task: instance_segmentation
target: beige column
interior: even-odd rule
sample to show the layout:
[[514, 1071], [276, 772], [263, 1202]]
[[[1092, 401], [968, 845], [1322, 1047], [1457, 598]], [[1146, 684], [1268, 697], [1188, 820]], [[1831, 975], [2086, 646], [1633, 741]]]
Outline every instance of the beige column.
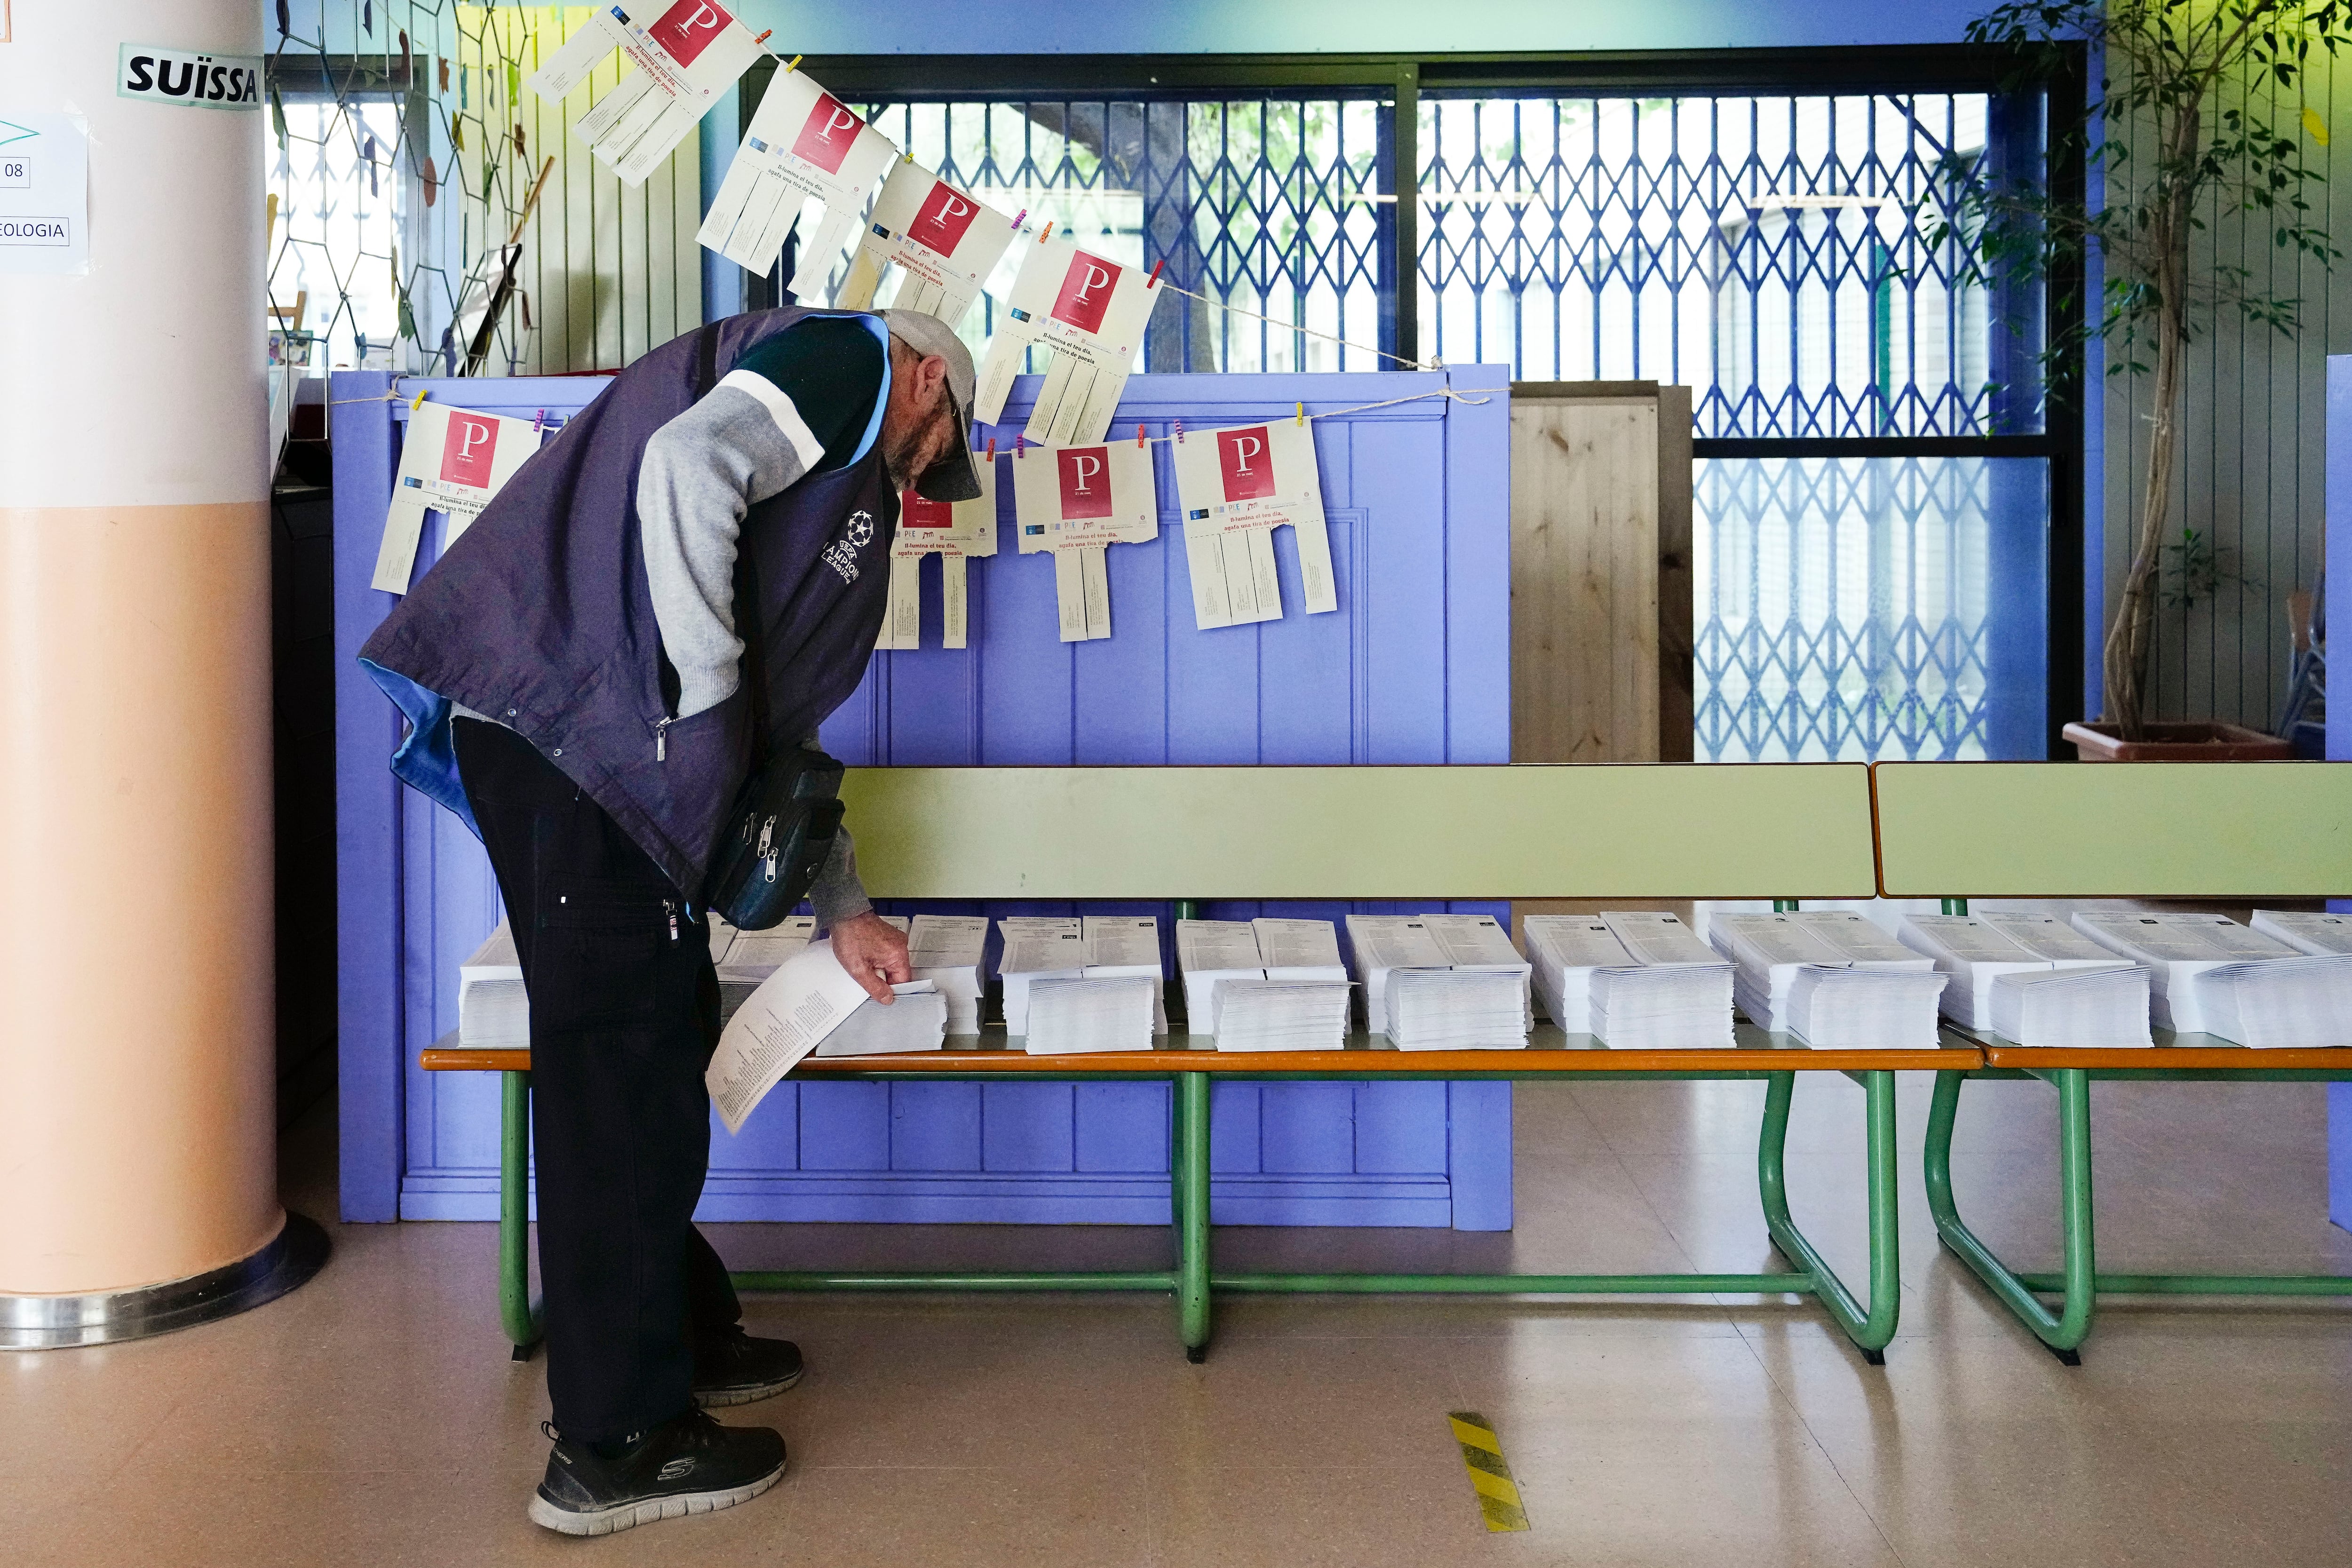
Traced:
[[269, 566], [263, 357], [264, 146], [268, 113], [191, 108], [117, 96], [117, 55], [124, 43], [258, 57], [262, 10], [255, 0], [62, 0], [15, 6], [14, 39], [0, 45], [0, 121], [43, 113], [80, 116], [88, 127], [89, 270], [83, 276], [0, 275], [0, 1297], [96, 1295], [199, 1276], [253, 1256], [280, 1234], [274, 1164]]

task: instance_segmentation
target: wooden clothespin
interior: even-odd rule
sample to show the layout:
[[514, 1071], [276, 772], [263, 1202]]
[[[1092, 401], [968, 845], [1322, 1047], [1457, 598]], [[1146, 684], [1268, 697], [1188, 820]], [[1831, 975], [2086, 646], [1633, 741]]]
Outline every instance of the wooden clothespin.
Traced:
[[772, 36], [772, 29], [768, 29], [760, 34], [755, 39], [755, 46], [764, 45], [767, 39]]
[[1297, 404], [1297, 424], [1303, 428], [1305, 421], [1303, 399]]
[[1147, 446], [1146, 430], [1145, 426], [1140, 422], [1136, 426], [1136, 444], [1139, 450]]
[[1154, 264], [1147, 281], [1147, 290], [1156, 288], [1157, 280], [1165, 266], [1164, 257]]
[[1041, 245], [1049, 238], [1055, 226], [1055, 220], [1048, 220], [1038, 239]]
[[543, 407], [538, 410], [534, 424], [534, 434], [543, 434], [545, 426], [547, 412]]
[[984, 460], [988, 463], [992, 465], [996, 451], [997, 442], [996, 438], [992, 436], [988, 438]]
[[1184, 424], [1180, 418], [1173, 422], [1174, 439], [1179, 444], [1183, 444], [1185, 437]]
[[410, 405], [413, 413], [418, 409], [426, 399], [429, 394], [429, 388], [420, 390], [412, 401]]
[[804, 56], [796, 54], [785, 66], [784, 69], [788, 73], [794, 70]]
[[1015, 442], [1015, 456], [1017, 460], [1025, 457], [1025, 434], [1016, 434]]

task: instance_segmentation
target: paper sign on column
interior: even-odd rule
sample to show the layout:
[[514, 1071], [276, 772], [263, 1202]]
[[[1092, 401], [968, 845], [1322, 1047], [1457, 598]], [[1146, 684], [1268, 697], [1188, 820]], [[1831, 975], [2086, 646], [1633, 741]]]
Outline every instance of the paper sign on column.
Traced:
[[1059, 634], [1062, 641], [1097, 640], [1111, 635], [1105, 547], [1110, 544], [1147, 542], [1158, 536], [1158, 504], [1150, 447], [1125, 441], [1105, 445], [1024, 449], [1013, 462], [1016, 534], [1020, 553], [1051, 552], [1055, 559]]
[[1105, 439], [1156, 297], [1156, 288], [1138, 270], [1042, 236], [1024, 258], [980, 375], [973, 416], [982, 424], [996, 424], [1030, 346], [1047, 351], [1050, 361], [1038, 398], [1024, 433], [1031, 442], [1051, 445], [1082, 445]]
[[864, 1003], [867, 994], [835, 957], [829, 939], [812, 944], [784, 963], [747, 998], [726, 1026], [706, 1072], [706, 1087], [730, 1133], [737, 1133], [756, 1106], [782, 1078]]
[[86, 274], [89, 269], [88, 226], [89, 197], [87, 127], [79, 115], [32, 112], [0, 104], [0, 274]]
[[967, 646], [968, 609], [965, 559], [994, 555], [998, 547], [994, 462], [982, 462], [978, 467], [982, 495], [974, 500], [951, 503], [930, 500], [909, 491], [901, 495], [901, 514], [891, 553], [889, 606], [877, 648], [888, 650], [919, 648], [919, 559], [933, 552], [942, 556], [944, 647], [960, 650]]
[[618, 5], [601, 6], [528, 80], [534, 92], [555, 102], [577, 87], [617, 47], [637, 68], [596, 103], [575, 127], [598, 158], [628, 184], [641, 184], [698, 125], [702, 116], [761, 53], [755, 37], [715, 0], [677, 0], [648, 25], [635, 20]]
[[427, 510], [443, 511], [450, 518], [447, 542], [452, 544], [540, 445], [541, 432], [533, 423], [426, 402], [412, 411], [373, 583], [376, 590], [395, 594], [406, 593]]
[[869, 310], [886, 270], [896, 267], [898, 280], [890, 308], [909, 309], [934, 316], [952, 326], [961, 321], [1016, 233], [1015, 224], [974, 196], [909, 159], [894, 163], [871, 212], [851, 265], [834, 302], [839, 310]]
[[1192, 583], [1196, 624], [1202, 629], [1280, 618], [1282, 611], [1270, 541], [1271, 529], [1287, 524], [1295, 529], [1307, 614], [1338, 610], [1318, 462], [1311, 431], [1300, 421], [1205, 432], [1173, 444], [1179, 498], [1184, 520], [1187, 562]]
[[790, 290], [804, 297], [823, 285], [874, 187], [898, 154], [896, 145], [802, 72], [786, 70], [772, 79], [698, 234], [699, 243], [755, 273], [770, 271], [809, 197], [824, 205], [824, 217], [813, 236], [803, 237]]

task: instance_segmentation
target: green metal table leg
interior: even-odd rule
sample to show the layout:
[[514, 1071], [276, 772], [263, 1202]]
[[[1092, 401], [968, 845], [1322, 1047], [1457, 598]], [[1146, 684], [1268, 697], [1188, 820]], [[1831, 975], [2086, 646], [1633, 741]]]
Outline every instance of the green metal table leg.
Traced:
[[1870, 1261], [1870, 1305], [1864, 1309], [1793, 1222], [1788, 1200], [1785, 1175], [1785, 1142], [1795, 1074], [1776, 1072], [1768, 1081], [1767, 1100], [1759, 1145], [1759, 1190], [1771, 1243], [1811, 1280], [1811, 1289], [1870, 1364], [1883, 1364], [1884, 1350], [1895, 1333], [1899, 1315], [1899, 1234], [1896, 1199], [1895, 1084], [1892, 1071], [1856, 1073], [1865, 1089], [1867, 1186]]
[[503, 1327], [512, 1344], [512, 1360], [527, 1362], [542, 1336], [543, 1310], [530, 1298], [529, 1257], [530, 1073], [524, 1071], [503, 1072], [499, 1239], [500, 1310]]
[[1950, 1172], [1950, 1152], [1964, 1076], [1957, 1072], [1938, 1072], [1931, 1103], [1923, 1164], [1928, 1203], [1941, 1240], [2066, 1365], [2079, 1365], [2078, 1348], [2090, 1330], [2096, 1293], [2088, 1078], [2084, 1069], [2063, 1069], [2052, 1074], [2061, 1100], [2061, 1215], [2064, 1253], [2063, 1308], [2055, 1316], [2036, 1297], [2029, 1282], [2012, 1271], [1960, 1220]]
[[1171, 1157], [1171, 1178], [1177, 1214], [1177, 1251], [1176, 1290], [1181, 1334], [1189, 1362], [1203, 1362], [1212, 1323], [1210, 1284], [1211, 1075], [1190, 1071], [1177, 1076], [1173, 1089], [1175, 1110]]

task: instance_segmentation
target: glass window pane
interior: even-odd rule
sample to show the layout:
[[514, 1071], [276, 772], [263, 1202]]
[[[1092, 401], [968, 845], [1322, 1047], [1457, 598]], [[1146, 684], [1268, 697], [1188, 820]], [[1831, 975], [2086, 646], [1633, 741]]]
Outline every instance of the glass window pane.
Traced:
[[1695, 465], [1695, 753], [1700, 761], [2040, 759], [2046, 751], [2048, 465], [2042, 458], [1703, 458]]

